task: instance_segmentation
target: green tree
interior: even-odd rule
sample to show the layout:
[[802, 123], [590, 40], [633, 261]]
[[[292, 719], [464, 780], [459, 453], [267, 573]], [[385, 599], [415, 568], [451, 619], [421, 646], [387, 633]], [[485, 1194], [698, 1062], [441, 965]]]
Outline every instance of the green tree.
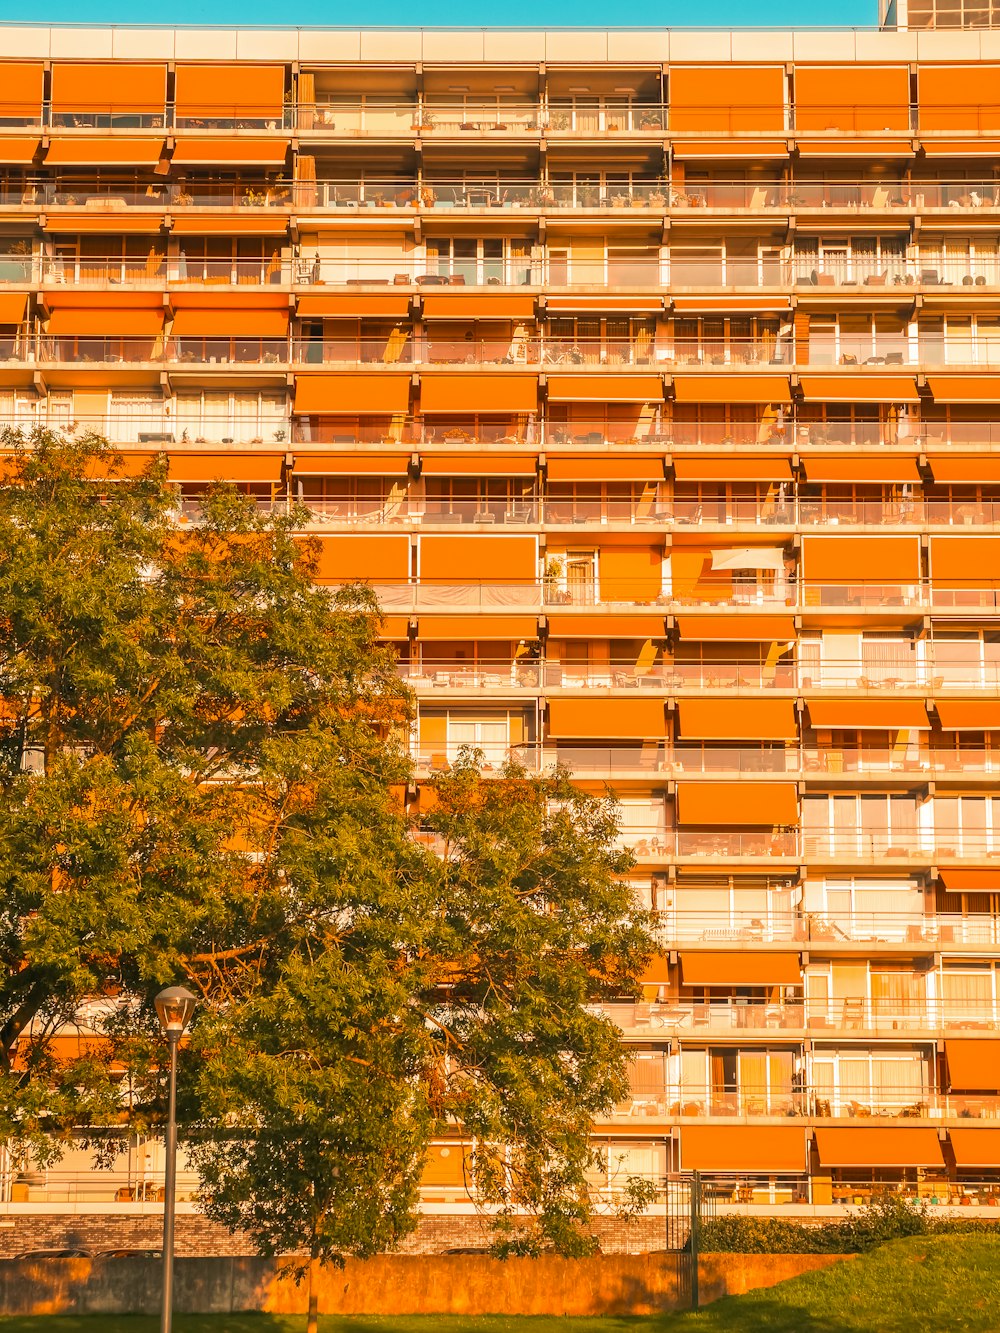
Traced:
[[[157, 1121], [162, 1056], [149, 1001], [164, 982], [186, 981], [202, 1000], [182, 1067], [182, 1108], [208, 1214], [249, 1234], [262, 1252], [306, 1255], [306, 1269], [391, 1247], [415, 1226], [417, 1191], [430, 1137], [446, 1132], [474, 1142], [475, 1195], [495, 1215], [508, 1250], [587, 1252], [591, 1119], [626, 1091], [624, 1058], [615, 1027], [586, 1006], [633, 986], [651, 943], [624, 879], [631, 859], [618, 849], [615, 801], [577, 791], [562, 772], [533, 777], [515, 767], [484, 775], [472, 753], [426, 790], [418, 822], [408, 821], [399, 797], [410, 775], [401, 735], [412, 709], [391, 655], [377, 644], [378, 610], [368, 590], [314, 588], [315, 550], [299, 536], [304, 514], [263, 515], [230, 487], [212, 488], [196, 525], [180, 526], [162, 462], [132, 479], [123, 460], [95, 437], [64, 441], [42, 433], [29, 442], [7, 438], [14, 457], [0, 495], [0, 697], [3, 701], [0, 795], [0, 1133], [48, 1152], [57, 1136]], [[96, 1037], [72, 1054], [58, 1041], [83, 1015]]]

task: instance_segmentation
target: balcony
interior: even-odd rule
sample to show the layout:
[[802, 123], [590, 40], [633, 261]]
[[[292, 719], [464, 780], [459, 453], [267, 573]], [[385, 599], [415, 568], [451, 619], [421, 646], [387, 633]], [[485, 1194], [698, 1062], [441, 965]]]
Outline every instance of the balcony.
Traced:
[[601, 1121], [608, 1124], [635, 1123], [635, 1118], [668, 1120], [710, 1117], [723, 1119], [807, 1117], [812, 1120], [837, 1119], [868, 1124], [890, 1120], [1000, 1120], [1000, 1097], [953, 1095], [930, 1091], [925, 1086], [856, 1088], [838, 1095], [817, 1091], [775, 1091], [766, 1087], [741, 1086], [733, 1090], [701, 1085], [666, 1085], [662, 1090], [636, 1093]]

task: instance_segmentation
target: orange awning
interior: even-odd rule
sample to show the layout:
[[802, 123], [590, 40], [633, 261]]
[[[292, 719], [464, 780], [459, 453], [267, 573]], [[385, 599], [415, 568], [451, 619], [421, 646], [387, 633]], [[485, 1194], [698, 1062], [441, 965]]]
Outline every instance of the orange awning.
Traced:
[[681, 699], [678, 703], [680, 733], [684, 740], [795, 740], [798, 736], [795, 707], [792, 699]]
[[994, 1039], [945, 1039], [945, 1052], [948, 1069], [949, 1086], [952, 1091], [971, 1091], [1000, 1093], [1000, 1040]]
[[671, 972], [669, 956], [663, 953], [655, 953], [646, 964], [639, 979], [642, 985], [656, 987], [669, 984], [671, 979]]
[[790, 458], [786, 455], [763, 455], [755, 453], [744, 456], [732, 453], [721, 455], [674, 455], [673, 460], [674, 478], [679, 481], [710, 481], [719, 480], [772, 482], [791, 481], [792, 475]]
[[424, 296], [422, 304], [423, 319], [490, 319], [505, 320], [524, 319], [533, 320], [535, 313], [535, 298], [531, 296], [499, 295], [483, 294], [465, 294]]
[[[816, 66], [796, 64], [794, 74], [795, 132], [834, 131], [838, 137], [867, 132], [900, 131], [910, 131], [909, 67], [905, 64], [890, 66], [871, 66], [859, 64]], [[833, 140], [828, 151], [839, 152], [838, 142]]]
[[289, 321], [288, 311], [269, 307], [257, 309], [250, 307], [225, 307], [220, 309], [202, 308], [184, 308], [175, 312], [171, 331], [174, 337], [223, 339], [234, 338], [262, 338], [279, 339], [287, 336]]
[[1000, 85], [1000, 65], [970, 62], [959, 65], [920, 64], [918, 71], [919, 132], [964, 132], [975, 137], [1000, 130], [1000, 97], [997, 90]]
[[[50, 142], [45, 159], [46, 165], [65, 166], [83, 165], [104, 166], [155, 166], [164, 154], [165, 148], [163, 139], [78, 138], [54, 139]], [[86, 193], [86, 187], [82, 186], [81, 193]]]
[[949, 1129], [949, 1137], [956, 1164], [959, 1169], [975, 1167], [1000, 1167], [1000, 1128], [954, 1128]]
[[91, 233], [111, 235], [128, 234], [156, 234], [162, 230], [164, 218], [162, 213], [152, 211], [133, 214], [122, 212], [77, 212], [69, 213], [61, 211], [57, 214], [49, 214], [45, 217], [44, 228], [47, 232], [74, 235], [80, 233]]
[[551, 313], [575, 313], [580, 312], [627, 313], [638, 314], [663, 312], [663, 301], [662, 297], [642, 296], [615, 296], [610, 294], [606, 296], [550, 296], [546, 298], [546, 312]]
[[385, 640], [394, 640], [407, 639], [409, 634], [409, 616], [385, 616], [379, 631], [379, 638]]
[[949, 891], [960, 892], [1000, 891], [1000, 867], [994, 868], [940, 868], [939, 879], [943, 887]]
[[283, 65], [252, 65], [241, 61], [224, 64], [177, 64], [175, 76], [175, 100], [177, 117], [211, 120], [263, 119], [276, 121], [280, 127], [284, 113], [285, 70]]
[[19, 325], [24, 319], [27, 307], [28, 295], [23, 292], [0, 292], [0, 326]]
[[681, 1132], [680, 1153], [681, 1169], [714, 1172], [768, 1172], [801, 1174], [806, 1170], [806, 1136], [802, 1127], [766, 1125], [711, 1126], [685, 1125]]
[[931, 725], [925, 705], [918, 700], [853, 697], [845, 700], [811, 700], [808, 705], [810, 723], [813, 728], [834, 729], [929, 730]]
[[483, 453], [427, 454], [421, 455], [421, 475], [426, 476], [472, 476], [533, 477], [537, 474], [538, 459], [536, 455]]
[[0, 85], [0, 119], [6, 118], [33, 121], [39, 124], [41, 120], [44, 80], [44, 65], [40, 62], [5, 61], [3, 68], [3, 79]]
[[942, 1148], [936, 1128], [880, 1127], [867, 1128], [816, 1128], [815, 1139], [822, 1167], [863, 1167], [867, 1168], [890, 1167], [941, 1167], [943, 1163]]
[[314, 453], [296, 453], [293, 471], [296, 476], [405, 476], [409, 473], [410, 454], [371, 454], [358, 452], [350, 454]]
[[986, 698], [979, 700], [961, 700], [939, 699], [935, 700], [935, 706], [941, 728], [950, 731], [967, 731], [1000, 730], [1000, 701]]
[[673, 301], [673, 311], [674, 315], [690, 312], [725, 312], [740, 313], [753, 312], [770, 313], [789, 309], [790, 301], [788, 297], [713, 297], [708, 295], [697, 297], [675, 297]]
[[976, 135], [964, 139], [925, 137], [920, 141], [925, 155], [929, 160], [938, 157], [962, 157], [969, 158], [988, 157], [993, 158], [1000, 155], [1000, 139]]
[[796, 638], [794, 617], [768, 616], [756, 616], [748, 614], [722, 614], [717, 616], [678, 616], [675, 622], [680, 639], [722, 642], [788, 642]]
[[547, 380], [547, 394], [549, 402], [629, 402], [638, 403], [659, 402], [663, 400], [663, 381], [659, 375], [623, 375], [611, 374], [595, 375], [582, 374], [578, 375], [550, 375]]
[[951, 454], [931, 455], [928, 460], [935, 483], [975, 483], [979, 482], [994, 483], [1000, 482], [1000, 455], [992, 452], [972, 455]]
[[963, 376], [947, 376], [928, 374], [927, 385], [935, 401], [955, 403], [977, 403], [995, 405], [1000, 399], [1000, 374], [971, 374]]
[[407, 296], [369, 295], [344, 294], [305, 294], [299, 297], [296, 313], [301, 317], [326, 317], [349, 318], [377, 317], [399, 319], [409, 318], [410, 302]]
[[797, 139], [795, 145], [800, 158], [821, 157], [877, 157], [884, 160], [891, 158], [896, 159], [914, 156], [913, 140], [872, 134], [867, 137], [861, 137], [838, 134], [829, 138], [818, 140]]
[[48, 322], [47, 333], [59, 337], [89, 337], [112, 338], [118, 337], [155, 338], [163, 332], [164, 310], [127, 308], [117, 309], [102, 306], [94, 309], [80, 308], [60, 308], [53, 311]]
[[773, 986], [777, 985], [802, 986], [802, 971], [799, 954], [789, 952], [761, 953], [735, 950], [731, 952], [683, 952], [680, 956], [682, 986]]
[[288, 298], [284, 292], [262, 289], [255, 286], [248, 290], [228, 292], [202, 288], [175, 289], [170, 296], [171, 305], [176, 309], [208, 308], [215, 310], [226, 308], [235, 312], [265, 308], [288, 311]]
[[549, 638], [628, 638], [632, 639], [661, 638], [665, 635], [665, 621], [663, 615], [651, 615], [647, 612], [631, 615], [615, 612], [592, 612], [576, 615], [550, 615], [547, 619]]
[[289, 218], [275, 209], [271, 214], [251, 212], [238, 214], [232, 213], [219, 217], [200, 215], [173, 214], [171, 231], [173, 236], [186, 235], [204, 235], [208, 234], [284, 236], [288, 231]]
[[37, 136], [31, 137], [0, 137], [0, 164], [7, 165], [26, 165], [32, 163], [41, 145], [41, 139]]
[[578, 481], [597, 481], [654, 482], [664, 480], [664, 462], [663, 457], [636, 453], [630, 453], [624, 456], [607, 454], [572, 455], [547, 455], [547, 478], [549, 482]]
[[485, 615], [475, 611], [467, 616], [446, 616], [420, 615], [418, 637], [424, 641], [467, 640], [533, 640], [538, 638], [538, 622], [535, 616], [521, 616]]
[[749, 137], [744, 139], [729, 138], [716, 140], [697, 138], [690, 141], [675, 140], [672, 145], [672, 155], [675, 160], [706, 159], [741, 159], [788, 158], [788, 141], [784, 139], [768, 139]]
[[409, 576], [410, 562], [410, 542], [408, 537], [401, 535], [336, 536], [319, 537], [320, 547], [316, 580], [321, 583], [361, 580], [375, 582], [406, 582]]
[[854, 482], [919, 483], [921, 479], [917, 457], [883, 452], [877, 455], [867, 454], [805, 456], [802, 461], [808, 482]]
[[655, 602], [662, 592], [663, 546], [628, 545], [614, 546], [601, 546], [599, 553], [599, 575], [602, 600], [616, 602]]
[[537, 541], [535, 537], [496, 535], [434, 536], [424, 535], [419, 538], [419, 569], [421, 579], [456, 584], [472, 580], [480, 580], [497, 584], [535, 582], [537, 575]]
[[671, 133], [723, 134], [784, 131], [785, 127], [785, 73], [783, 65], [753, 66], [728, 63], [717, 65], [671, 65], [669, 77], [669, 126]]
[[423, 374], [420, 381], [420, 406], [423, 413], [535, 413], [538, 407], [538, 382], [536, 377], [522, 374], [485, 374], [479, 371], [466, 374]]
[[800, 376], [800, 385], [803, 398], [809, 401], [915, 403], [919, 401], [915, 378], [911, 375], [891, 375], [868, 372], [863, 368], [845, 370], [841, 375], [816, 376], [807, 374]]
[[798, 796], [796, 784], [784, 782], [682, 782], [677, 783], [677, 823], [685, 825], [773, 825], [790, 826], [798, 823]]
[[930, 540], [930, 572], [932, 584], [938, 588], [959, 589], [972, 589], [991, 588], [1000, 582], [1000, 537], [986, 537], [932, 536]]
[[804, 536], [802, 546], [802, 572], [808, 582], [839, 584], [856, 582], [878, 584], [917, 583], [920, 577], [920, 545], [917, 536], [889, 537], [858, 537]]
[[132, 63], [118, 60], [106, 62], [74, 62], [60, 60], [53, 62], [51, 74], [51, 105], [53, 113], [136, 113], [162, 116], [165, 110], [167, 69], [165, 64]]
[[673, 380], [674, 399], [678, 402], [751, 404], [784, 404], [790, 402], [791, 394], [787, 375], [749, 374], [733, 373], [723, 368], [700, 375], [676, 375]]
[[298, 414], [336, 415], [341, 414], [367, 414], [388, 415], [405, 414], [409, 408], [410, 375], [377, 372], [360, 375], [300, 374], [296, 375], [293, 411]]
[[179, 138], [172, 153], [173, 165], [196, 165], [222, 163], [233, 163], [279, 167], [285, 164], [290, 142], [286, 139], [251, 139], [235, 136], [228, 138]]
[[662, 698], [630, 698], [626, 699], [596, 698], [578, 699], [554, 698], [549, 701], [547, 735], [553, 739], [565, 738], [613, 740], [662, 738], [665, 734], [664, 702]]
[[190, 453], [182, 452], [169, 454], [169, 481], [187, 483], [212, 482], [218, 480], [233, 482], [262, 483], [280, 483], [284, 458], [284, 453]]

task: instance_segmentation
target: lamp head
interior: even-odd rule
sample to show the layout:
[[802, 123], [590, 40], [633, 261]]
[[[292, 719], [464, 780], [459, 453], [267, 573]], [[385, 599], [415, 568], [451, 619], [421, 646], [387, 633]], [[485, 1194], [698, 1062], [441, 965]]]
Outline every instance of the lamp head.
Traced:
[[167, 1035], [180, 1035], [189, 1025], [197, 1005], [197, 998], [183, 986], [173, 986], [163, 990], [155, 997], [154, 1004], [162, 1030]]

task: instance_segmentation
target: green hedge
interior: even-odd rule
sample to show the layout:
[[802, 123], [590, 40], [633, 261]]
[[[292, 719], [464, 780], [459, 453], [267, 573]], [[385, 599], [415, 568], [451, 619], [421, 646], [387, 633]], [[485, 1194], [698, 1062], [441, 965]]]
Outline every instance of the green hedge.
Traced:
[[913, 1235], [980, 1233], [1000, 1238], [1000, 1222], [972, 1219], [932, 1217], [925, 1204], [917, 1204], [894, 1195], [879, 1196], [856, 1212], [842, 1219], [810, 1225], [786, 1219], [734, 1216], [705, 1219], [701, 1226], [700, 1247], [703, 1252], [774, 1253], [860, 1253], [870, 1250], [887, 1241]]

